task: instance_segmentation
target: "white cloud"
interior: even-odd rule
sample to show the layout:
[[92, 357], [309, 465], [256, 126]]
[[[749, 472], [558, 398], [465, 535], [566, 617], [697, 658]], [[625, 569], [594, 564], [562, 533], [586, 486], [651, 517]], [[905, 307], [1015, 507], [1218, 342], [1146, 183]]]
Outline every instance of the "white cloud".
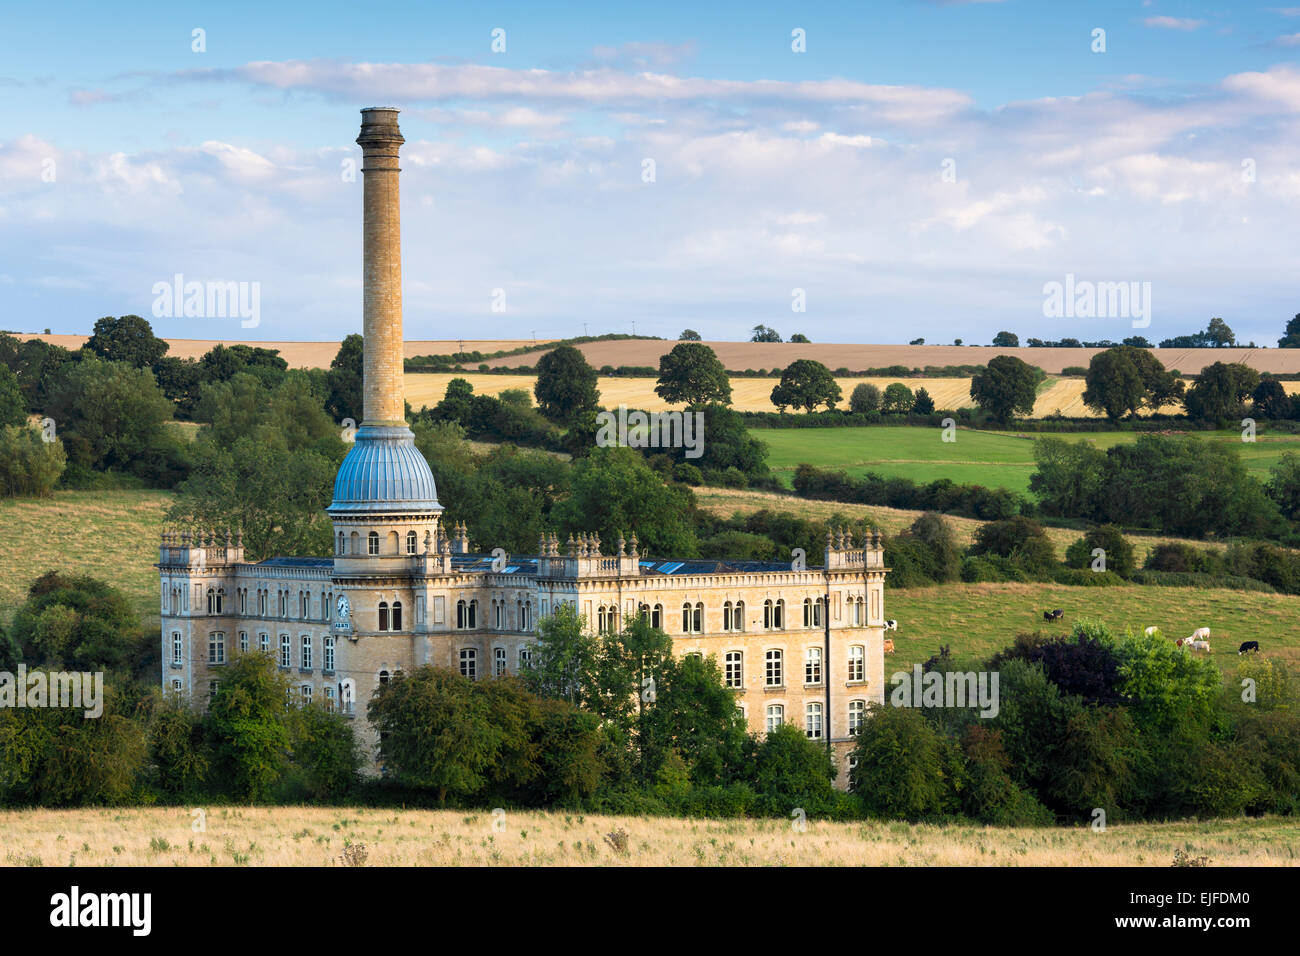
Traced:
[[1156, 16], [1146, 18], [1143, 22], [1147, 27], [1183, 31], [1195, 31], [1205, 24], [1204, 20], [1188, 18], [1180, 18], [1168, 16]]

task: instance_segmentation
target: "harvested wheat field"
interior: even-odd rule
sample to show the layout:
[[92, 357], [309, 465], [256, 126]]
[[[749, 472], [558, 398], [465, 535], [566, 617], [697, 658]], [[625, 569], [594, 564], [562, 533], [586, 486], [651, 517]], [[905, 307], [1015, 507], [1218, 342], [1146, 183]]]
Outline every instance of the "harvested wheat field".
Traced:
[[[227, 346], [241, 344], [278, 350], [291, 368], [327, 368], [338, 352], [340, 341], [307, 342], [299, 341], [261, 341], [233, 338], [222, 340], [194, 339], [166, 339], [169, 345], [168, 356], [197, 359], [219, 344]], [[404, 357], [409, 358], [432, 354], [452, 354], [459, 350], [462, 342], [457, 340], [407, 340], [404, 344]], [[534, 344], [532, 339], [462, 341], [467, 350], [488, 353], [519, 348]], [[84, 335], [46, 335], [20, 334], [16, 337], [22, 340], [36, 338], [73, 350], [81, 348], [89, 338]]]
[[1085, 828], [998, 829], [970, 825], [938, 826], [875, 822], [839, 823], [787, 820], [701, 820], [583, 815], [579, 813], [398, 810], [342, 807], [283, 807], [275, 808], [212, 808], [197, 816], [190, 808], [0, 811], [0, 841], [10, 866], [360, 866], [427, 865], [520, 866], [686, 866], [932, 866], [957, 865], [1032, 866], [1170, 866], [1176, 851], [1207, 859], [1209, 865], [1295, 866], [1300, 859], [1300, 823], [1283, 818], [1272, 818], [1109, 826], [1104, 832]]

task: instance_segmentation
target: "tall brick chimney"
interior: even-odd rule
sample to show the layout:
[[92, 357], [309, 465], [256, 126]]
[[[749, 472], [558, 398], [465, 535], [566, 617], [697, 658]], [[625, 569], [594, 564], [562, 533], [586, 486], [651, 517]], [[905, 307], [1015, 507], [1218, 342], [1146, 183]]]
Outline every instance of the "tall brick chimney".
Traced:
[[396, 108], [376, 107], [361, 110], [363, 120], [357, 141], [363, 152], [364, 211], [363, 216], [364, 424], [405, 424], [403, 373], [402, 296], [398, 152], [404, 140], [398, 125]]

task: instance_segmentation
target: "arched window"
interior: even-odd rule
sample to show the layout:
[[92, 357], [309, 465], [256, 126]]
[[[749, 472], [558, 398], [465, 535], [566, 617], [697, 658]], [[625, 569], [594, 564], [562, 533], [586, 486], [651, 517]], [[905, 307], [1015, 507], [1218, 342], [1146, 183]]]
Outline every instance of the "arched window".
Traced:
[[686, 633], [691, 633], [692, 615], [692, 606], [688, 603], [684, 603], [682, 607], [682, 631]]
[[723, 620], [722, 627], [723, 631], [729, 631], [733, 628], [731, 626], [732, 618], [732, 610], [733, 606], [732, 602], [728, 601], [723, 604]]
[[302, 668], [311, 669], [313, 665], [313, 642], [310, 634], [303, 634], [301, 637], [301, 660], [300, 665]]
[[389, 629], [389, 605], [385, 602], [379, 602], [378, 607], [378, 630], [385, 631]]
[[351, 549], [350, 553], [353, 555], [360, 555], [359, 546], [359, 535], [357, 531], [352, 531], [350, 536], [351, 544]]
[[207, 613], [210, 615], [217, 613], [216, 608], [216, 593], [214, 588], [210, 587], [206, 591], [207, 599]]
[[492, 604], [494, 623], [494, 627], [499, 630], [504, 628], [504, 602], [493, 599]]
[[693, 623], [693, 633], [703, 633], [703, 627], [704, 605], [698, 602], [694, 607], [692, 624]]
[[823, 599], [819, 597], [815, 600], [806, 597], [803, 603], [803, 615], [805, 627], [819, 627], [822, 623], [822, 615]]
[[368, 555], [379, 555], [380, 551], [380, 544], [378, 532], [372, 530], [368, 535]]
[[415, 555], [417, 552], [418, 537], [414, 530], [409, 530], [406, 536], [406, 553], [409, 555]]
[[378, 677], [380, 685], [387, 685], [390, 681], [390, 673], [386, 670], [380, 670]]
[[531, 601], [518, 602], [519, 620], [519, 630], [523, 631], [527, 631], [531, 630], [532, 624], [532, 614]]
[[779, 599], [775, 601], [769, 599], [764, 602], [764, 627], [768, 629], [781, 629], [783, 626], [784, 608], [784, 599]]
[[391, 630], [398, 631], [402, 630], [402, 605], [400, 601], [396, 601], [392, 603], [391, 618]]
[[472, 629], [476, 627], [477, 600], [466, 601], [462, 599], [457, 604], [457, 627], [463, 629]]
[[337, 534], [336, 553], [338, 555], [343, 555], [345, 552], [345, 534], [341, 531]]

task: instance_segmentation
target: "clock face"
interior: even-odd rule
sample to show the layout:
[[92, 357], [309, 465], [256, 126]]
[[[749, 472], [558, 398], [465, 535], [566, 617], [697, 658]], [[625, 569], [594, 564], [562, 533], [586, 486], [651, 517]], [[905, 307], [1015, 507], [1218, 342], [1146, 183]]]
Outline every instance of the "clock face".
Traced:
[[340, 619], [347, 620], [350, 610], [350, 605], [346, 595], [340, 594], [337, 600], [337, 609]]

